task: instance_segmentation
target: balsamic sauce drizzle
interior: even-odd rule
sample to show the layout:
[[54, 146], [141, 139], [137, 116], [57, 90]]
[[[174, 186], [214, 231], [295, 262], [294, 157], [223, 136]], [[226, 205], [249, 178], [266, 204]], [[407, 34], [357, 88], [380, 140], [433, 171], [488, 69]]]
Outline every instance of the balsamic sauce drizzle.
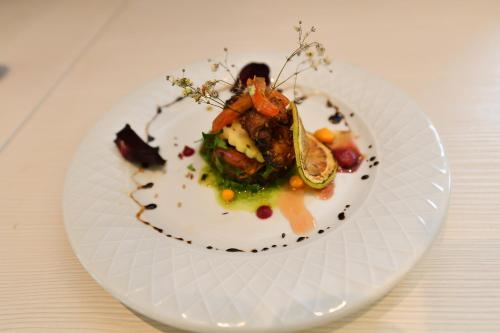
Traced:
[[[346, 212], [351, 206], [350, 204], [346, 204], [342, 212], [340, 212], [337, 216], [339, 221], [340, 219], [341, 221], [345, 219], [346, 218], [345, 214]], [[319, 232], [317, 233], [321, 233], [323, 232]], [[329, 229], [329, 228], [330, 227], [326, 228]]]
[[[380, 162], [377, 159], [376, 161], [376, 156], [373, 156], [367, 161], [372, 162], [369, 166], [369, 168], [371, 168], [379, 165]], [[371, 145], [368, 147], [370, 148], [373, 146]], [[366, 179], [365, 177], [364, 179]]]
[[[129, 197], [139, 206], [139, 209], [135, 215], [138, 221], [153, 228], [156, 231], [169, 237], [177, 240], [186, 242], [188, 244], [192, 244], [192, 240], [185, 240], [181, 237], [174, 237], [170, 234], [166, 234], [164, 229], [157, 227], [153, 225], [148, 221], [142, 218], [142, 214], [147, 210], [153, 210], [158, 207], [158, 203], [152, 203], [144, 204], [139, 201], [134, 195], [139, 191], [153, 188], [154, 183], [150, 182], [142, 184], [136, 179], [136, 176], [141, 173], [144, 172], [144, 168], [138, 168], [133, 172], [131, 176], [132, 180], [137, 187], [129, 193]], [[157, 107], [155, 115], [146, 123], [145, 130], [147, 142], [152, 142], [155, 138], [151, 135], [149, 130], [151, 125], [158, 117], [162, 112], [162, 108], [167, 108], [181, 101], [186, 97], [180, 96], [174, 100], [161, 106]]]
[[144, 172], [144, 169], [138, 168], [132, 175], [132, 179], [136, 186], [136, 188], [129, 193], [129, 197], [139, 206], [139, 210], [136, 214], [137, 220], [148, 226], [152, 227], [156, 231], [167, 236], [167, 237], [175, 239], [180, 241], [184, 241], [188, 244], [192, 244], [192, 240], [185, 240], [181, 237], [174, 237], [170, 234], [165, 234], [165, 230], [161, 228], [157, 227], [153, 225], [148, 221], [142, 218], [142, 214], [147, 210], [152, 210], [157, 208], [158, 206], [156, 203], [144, 204], [139, 201], [134, 195], [139, 191], [147, 189], [151, 189], [155, 184], [151, 182], [144, 184], [139, 183], [135, 177], [140, 173]]
[[157, 106], [156, 112], [154, 116], [148, 121], [145, 127], [145, 132], [147, 140], [147, 142], [151, 142], [155, 140], [155, 136], [154, 138], [150, 133], [150, 127], [151, 125], [157, 118], [162, 112], [162, 108], [167, 108], [181, 101], [186, 97], [184, 96], [179, 96], [174, 100], [170, 102], [160, 106]]
[[136, 218], [141, 222], [146, 225], [150, 225], [150, 222], [147, 221], [142, 218], [142, 214], [146, 209], [144, 205], [135, 198], [134, 194], [139, 191], [143, 189], [152, 188], [152, 184], [154, 183], [141, 184], [136, 180], [135, 176], [138, 174], [143, 172], [144, 170], [143, 168], [139, 168], [131, 175], [132, 179], [136, 186], [134, 190], [129, 193], [129, 197], [140, 207], [139, 211], [136, 214]]

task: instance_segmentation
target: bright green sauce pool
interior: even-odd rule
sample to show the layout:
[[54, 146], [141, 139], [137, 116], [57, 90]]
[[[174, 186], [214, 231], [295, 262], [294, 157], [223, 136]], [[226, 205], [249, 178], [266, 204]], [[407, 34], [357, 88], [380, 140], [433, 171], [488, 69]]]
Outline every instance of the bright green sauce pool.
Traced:
[[[272, 207], [276, 206], [279, 194], [283, 189], [283, 185], [289, 177], [284, 177], [267, 186], [263, 186], [255, 184], [243, 184], [228, 180], [223, 178], [218, 171], [213, 169], [210, 165], [206, 164], [201, 170], [199, 181], [200, 184], [213, 188], [217, 199], [221, 206], [227, 209], [248, 211], [255, 212], [257, 208], [263, 205], [267, 205]], [[235, 193], [235, 198], [230, 202], [223, 201], [221, 194], [222, 190], [227, 188], [232, 189]]]

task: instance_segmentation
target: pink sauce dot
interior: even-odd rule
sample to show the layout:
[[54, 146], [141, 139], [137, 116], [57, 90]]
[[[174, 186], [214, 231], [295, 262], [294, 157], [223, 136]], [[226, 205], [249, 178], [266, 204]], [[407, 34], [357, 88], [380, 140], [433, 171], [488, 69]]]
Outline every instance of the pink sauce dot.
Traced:
[[261, 219], [266, 219], [272, 216], [273, 212], [271, 207], [266, 205], [263, 205], [258, 208], [256, 212], [257, 217], [258, 217]]
[[192, 156], [195, 152], [196, 151], [192, 148], [188, 146], [185, 146], [183, 150], [182, 155], [186, 157]]

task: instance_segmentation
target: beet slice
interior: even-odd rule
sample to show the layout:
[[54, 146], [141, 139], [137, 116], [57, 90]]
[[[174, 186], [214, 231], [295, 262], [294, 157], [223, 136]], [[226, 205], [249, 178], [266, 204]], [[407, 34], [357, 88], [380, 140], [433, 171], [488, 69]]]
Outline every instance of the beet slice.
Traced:
[[264, 63], [257, 63], [253, 62], [244, 66], [240, 71], [238, 78], [233, 87], [231, 91], [238, 91], [243, 89], [246, 87], [246, 83], [249, 78], [253, 78], [255, 76], [260, 77], [264, 77], [268, 86], [270, 82], [270, 69], [268, 65]]
[[165, 165], [166, 161], [159, 155], [159, 147], [152, 147], [142, 140], [130, 126], [129, 124], [126, 124], [124, 128], [117, 133], [114, 141], [120, 152], [123, 157], [130, 162], [139, 164], [145, 168]]

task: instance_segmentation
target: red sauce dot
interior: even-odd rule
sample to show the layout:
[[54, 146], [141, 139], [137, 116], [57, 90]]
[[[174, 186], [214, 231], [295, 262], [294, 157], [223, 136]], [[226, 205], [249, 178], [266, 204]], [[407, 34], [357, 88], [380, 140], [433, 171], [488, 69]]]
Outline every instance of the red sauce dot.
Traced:
[[188, 146], [185, 146], [183, 150], [182, 155], [186, 157], [192, 156], [195, 152], [196, 151], [192, 148]]
[[258, 208], [256, 212], [257, 217], [258, 217], [261, 219], [266, 219], [272, 216], [273, 212], [271, 207], [266, 205], [263, 205]]

